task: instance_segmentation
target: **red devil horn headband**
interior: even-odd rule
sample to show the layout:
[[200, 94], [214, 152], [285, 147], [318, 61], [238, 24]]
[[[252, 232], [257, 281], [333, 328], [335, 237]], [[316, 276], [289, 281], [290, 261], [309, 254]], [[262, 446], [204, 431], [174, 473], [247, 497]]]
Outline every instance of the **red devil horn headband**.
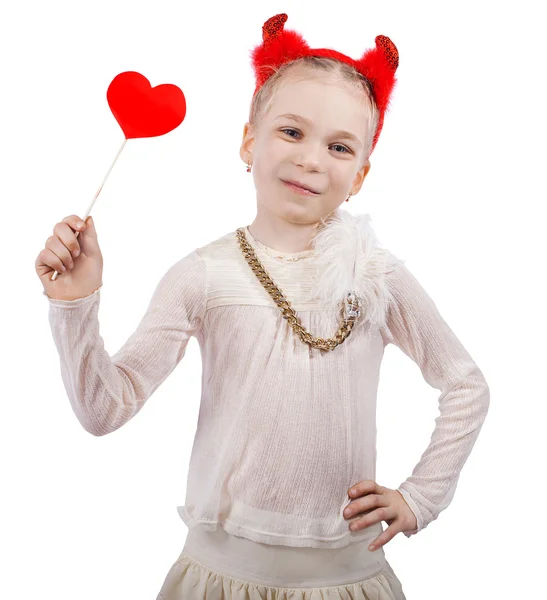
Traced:
[[253, 97], [273, 73], [272, 66], [277, 67], [305, 56], [315, 56], [331, 58], [344, 62], [352, 66], [370, 82], [374, 99], [379, 111], [379, 123], [373, 140], [372, 149], [374, 149], [382, 129], [385, 113], [389, 108], [389, 102], [392, 91], [396, 82], [395, 73], [398, 67], [399, 57], [396, 46], [387, 36], [379, 35], [375, 37], [375, 48], [368, 49], [359, 60], [355, 60], [343, 54], [331, 49], [311, 49], [304, 39], [297, 31], [283, 29], [288, 17], [285, 12], [272, 17], [265, 22], [262, 29], [263, 42], [252, 50], [252, 63], [256, 78], [256, 86]]

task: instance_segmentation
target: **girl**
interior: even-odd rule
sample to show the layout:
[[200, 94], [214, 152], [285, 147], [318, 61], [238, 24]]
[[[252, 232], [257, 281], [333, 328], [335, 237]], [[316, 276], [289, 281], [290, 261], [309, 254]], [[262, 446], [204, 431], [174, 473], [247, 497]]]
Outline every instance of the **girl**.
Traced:
[[[198, 338], [203, 358], [203, 386], [198, 426], [190, 461], [185, 504], [177, 508], [189, 531], [183, 551], [169, 570], [157, 598], [161, 600], [340, 599], [405, 600], [402, 586], [386, 559], [382, 547], [399, 532], [409, 537], [424, 529], [451, 502], [461, 470], [477, 438], [489, 407], [489, 388], [481, 372], [437, 310], [436, 306], [402, 261], [378, 245], [367, 215], [353, 216], [338, 207], [359, 191], [370, 168], [369, 158], [378, 139], [399, 63], [397, 49], [387, 36], [377, 36], [376, 45], [358, 62], [332, 50], [311, 50], [298, 33], [283, 30], [287, 15], [280, 13], [263, 24], [263, 43], [252, 52], [257, 84], [240, 152], [257, 187], [257, 214], [253, 222], [195, 250], [174, 264], [161, 279], [140, 325], [118, 353], [111, 357], [105, 352], [97, 323], [103, 261], [92, 218], [81, 229], [74, 215], [57, 224], [36, 265], [50, 303], [50, 325], [61, 360], [62, 376], [74, 412], [86, 430], [97, 436], [113, 432], [131, 419], [183, 358], [190, 336]], [[439, 416], [430, 443], [410, 477], [394, 490], [375, 482], [376, 437], [375, 412], [379, 371], [385, 346], [393, 342], [418, 364], [427, 383], [441, 391]], [[63, 273], [54, 283], [49, 276], [54, 269]], [[81, 254], [74, 262], [70, 254], [81, 247]]]

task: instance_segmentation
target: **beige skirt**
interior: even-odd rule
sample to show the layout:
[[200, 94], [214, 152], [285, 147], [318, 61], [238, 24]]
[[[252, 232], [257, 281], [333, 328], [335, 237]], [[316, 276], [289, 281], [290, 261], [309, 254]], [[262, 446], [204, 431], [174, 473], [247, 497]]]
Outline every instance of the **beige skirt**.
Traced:
[[383, 548], [370, 552], [367, 545], [382, 532], [381, 522], [369, 527], [371, 536], [341, 548], [323, 549], [263, 544], [229, 534], [220, 526], [214, 531], [206, 531], [197, 526], [189, 530], [183, 550], [168, 572], [156, 600], [406, 600], [401, 584], [385, 557]]

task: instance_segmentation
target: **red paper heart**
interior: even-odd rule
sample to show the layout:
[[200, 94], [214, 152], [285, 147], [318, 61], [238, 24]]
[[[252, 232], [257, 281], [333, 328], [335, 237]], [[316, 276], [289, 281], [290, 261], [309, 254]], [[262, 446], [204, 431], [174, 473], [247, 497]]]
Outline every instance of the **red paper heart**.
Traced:
[[123, 131], [127, 139], [159, 136], [168, 133], [180, 125], [185, 118], [186, 110], [186, 104], [185, 97], [181, 89], [172, 84], [163, 84], [152, 88], [147, 78], [137, 72], [129, 71], [118, 74], [112, 81], [107, 89], [107, 101], [113, 114]]

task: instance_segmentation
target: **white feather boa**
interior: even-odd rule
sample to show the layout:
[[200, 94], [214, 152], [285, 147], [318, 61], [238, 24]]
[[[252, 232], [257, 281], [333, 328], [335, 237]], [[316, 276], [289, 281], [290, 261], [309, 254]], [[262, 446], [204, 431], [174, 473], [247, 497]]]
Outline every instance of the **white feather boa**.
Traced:
[[391, 295], [385, 283], [385, 276], [392, 267], [402, 261], [386, 249], [380, 247], [376, 236], [371, 226], [369, 214], [353, 215], [346, 211], [338, 208], [321, 222], [310, 243], [313, 248], [319, 276], [317, 277], [312, 291], [313, 297], [324, 303], [341, 306], [350, 291], [354, 291], [361, 301], [361, 313], [355, 324], [366, 322], [381, 328], [385, 323]]

